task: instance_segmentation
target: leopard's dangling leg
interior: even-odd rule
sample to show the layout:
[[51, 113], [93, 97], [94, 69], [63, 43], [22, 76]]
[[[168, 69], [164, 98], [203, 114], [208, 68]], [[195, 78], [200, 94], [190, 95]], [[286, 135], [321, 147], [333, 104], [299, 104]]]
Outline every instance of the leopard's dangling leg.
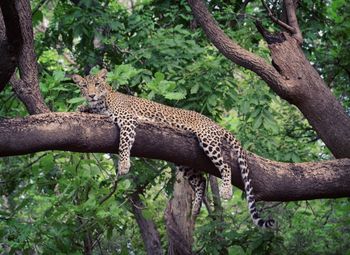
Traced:
[[176, 166], [176, 170], [182, 172], [184, 177], [189, 183], [195, 195], [194, 199], [192, 202], [192, 217], [196, 218], [199, 214], [205, 193], [206, 184], [206, 180], [203, 175], [199, 172], [189, 167], [185, 166]]
[[114, 123], [118, 125], [120, 129], [119, 152], [118, 175], [124, 175], [128, 173], [130, 168], [130, 152], [133, 144], [135, 140], [136, 132], [135, 130], [136, 128], [137, 121], [130, 115], [119, 117], [118, 117], [114, 115], [111, 117]]
[[216, 134], [211, 135], [209, 130], [206, 130], [206, 132], [201, 132], [206, 135], [203, 135], [198, 133], [196, 134], [199, 140], [200, 145], [205, 153], [214, 164], [220, 172], [222, 178], [222, 182], [219, 187], [220, 197], [227, 200], [231, 198], [232, 196], [231, 173], [231, 169], [227, 163], [225, 163], [221, 152], [221, 146], [220, 135], [218, 138]]

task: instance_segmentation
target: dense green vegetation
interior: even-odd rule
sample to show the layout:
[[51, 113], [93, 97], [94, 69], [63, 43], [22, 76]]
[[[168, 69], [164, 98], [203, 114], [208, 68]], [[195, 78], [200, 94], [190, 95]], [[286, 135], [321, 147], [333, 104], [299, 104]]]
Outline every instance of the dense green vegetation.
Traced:
[[[93, 72], [104, 66], [110, 70], [108, 78], [115, 89], [178, 107], [195, 110], [209, 116], [233, 132], [248, 150], [270, 159], [288, 162], [314, 161], [333, 158], [299, 111], [278, 97], [253, 73], [234, 65], [217, 51], [206, 39], [201, 29], [193, 27], [191, 10], [185, 1], [140, 1], [130, 10], [115, 1], [82, 0], [77, 5], [67, 0], [63, 1], [51, 0], [34, 13], [35, 44], [40, 70], [40, 87], [46, 102], [53, 111], [74, 111], [84, 100], [79, 97], [79, 91], [66, 75], [74, 73]], [[99, 254], [145, 254], [140, 232], [133, 216], [129, 197], [138, 185], [146, 187], [142, 199], [145, 204], [143, 215], [155, 222], [160, 233], [163, 247], [167, 246], [165, 227], [162, 213], [172, 192], [174, 166], [165, 162], [134, 158], [131, 174], [119, 180], [115, 194], [104, 202], [100, 202], [110, 191], [116, 177], [114, 157], [104, 154], [83, 154], [59, 151], [48, 151], [25, 156], [2, 158], [0, 162], [0, 242], [25, 254], [82, 254], [83, 240], [89, 232], [96, 242], [94, 253]], [[220, 224], [208, 216], [208, 212], [203, 208], [196, 224], [194, 249], [201, 254], [219, 254], [220, 247], [227, 247], [230, 254], [350, 254], [350, 199], [324, 200], [282, 203], [266, 203], [264, 213], [277, 219], [279, 223], [278, 231], [265, 232], [254, 227], [250, 220], [240, 191], [235, 190], [234, 197], [223, 204], [225, 224]], [[346, 0], [323, 1], [307, 1], [300, 3], [299, 13], [305, 40], [303, 48], [349, 113], [350, 109], [349, 92], [350, 54], [348, 50], [350, 38], [350, 5]], [[258, 19], [271, 29], [275, 29], [259, 1], [251, 1], [244, 11], [244, 17], [236, 15], [240, 10], [240, 1], [210, 1], [210, 9], [224, 30], [246, 48], [269, 59], [267, 45], [257, 32], [253, 22]], [[0, 117], [25, 116], [27, 111], [8, 86], [0, 95]], [[31, 1], [33, 10], [40, 1]]]

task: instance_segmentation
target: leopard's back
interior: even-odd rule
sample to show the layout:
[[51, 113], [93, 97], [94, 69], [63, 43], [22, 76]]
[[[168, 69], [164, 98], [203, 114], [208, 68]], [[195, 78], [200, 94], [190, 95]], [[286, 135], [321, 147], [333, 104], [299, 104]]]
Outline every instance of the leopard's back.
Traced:
[[163, 123], [173, 127], [188, 130], [194, 132], [201, 132], [207, 128], [222, 130], [224, 129], [209, 118], [194, 111], [172, 107], [145, 99], [123, 94], [118, 92], [112, 92], [107, 98], [107, 107], [109, 112], [122, 112], [124, 111], [130, 113], [140, 121], [159, 123]]

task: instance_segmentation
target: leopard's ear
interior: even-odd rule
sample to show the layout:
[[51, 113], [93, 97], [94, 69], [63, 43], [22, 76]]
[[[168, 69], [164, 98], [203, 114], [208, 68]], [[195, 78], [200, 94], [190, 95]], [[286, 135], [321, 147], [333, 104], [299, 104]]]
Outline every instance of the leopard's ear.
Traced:
[[84, 78], [77, 74], [72, 75], [71, 77], [75, 84], [76, 83], [77, 85], [81, 85], [84, 79]]
[[101, 69], [97, 75], [99, 78], [105, 79], [108, 73], [107, 69]]

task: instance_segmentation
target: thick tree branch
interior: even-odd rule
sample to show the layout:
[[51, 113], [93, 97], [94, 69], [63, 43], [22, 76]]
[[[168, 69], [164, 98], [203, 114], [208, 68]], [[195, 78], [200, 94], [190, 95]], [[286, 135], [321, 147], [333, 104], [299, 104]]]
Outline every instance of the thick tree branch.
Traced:
[[[0, 120], [0, 156], [20, 155], [47, 150], [61, 150], [83, 152], [106, 152], [117, 153], [119, 134], [118, 128], [108, 121], [106, 117], [97, 115], [74, 113], [51, 113], [30, 116], [25, 118], [7, 119]], [[271, 161], [249, 153], [248, 158], [254, 190], [259, 200], [284, 201], [326, 198], [346, 197], [350, 196], [350, 159], [334, 160], [330, 161], [303, 163], [283, 163]], [[220, 177], [218, 171], [208, 159], [199, 146], [197, 140], [193, 135], [175, 130], [165, 126], [160, 128], [151, 123], [146, 123], [138, 125], [136, 140], [132, 150], [132, 156], [161, 159], [183, 165], [187, 165]], [[232, 184], [242, 189], [242, 183], [235, 156], [231, 155], [232, 151], [227, 145], [223, 145], [224, 158], [230, 165], [232, 169]]]
[[44, 113], [50, 111], [46, 105], [41, 94], [39, 89], [38, 74], [36, 58], [34, 50], [33, 30], [32, 23], [32, 14], [29, 1], [27, 0], [18, 0], [16, 6], [18, 11], [19, 17], [23, 40], [23, 45], [22, 49], [20, 53], [19, 62], [19, 66], [20, 80], [14, 74], [10, 81], [13, 87], [16, 94], [19, 98], [25, 105], [27, 109], [30, 114]]
[[194, 16], [205, 32], [209, 40], [217, 47], [220, 52], [235, 63], [253, 71], [263, 79], [277, 95], [298, 107], [314, 129], [336, 158], [350, 158], [350, 119], [348, 115], [305, 56], [296, 38], [292, 37], [287, 33], [280, 34], [283, 37], [271, 37], [271, 43], [269, 47], [271, 54], [273, 67], [257, 56], [245, 50], [235, 43], [227, 36], [223, 32], [210, 14], [202, 0], [188, 0], [193, 12]]
[[255, 72], [275, 90], [276, 90], [281, 97], [285, 98], [291, 94], [285, 80], [272, 65], [268, 64], [264, 59], [246, 50], [230, 39], [220, 28], [207, 9], [207, 8], [202, 0], [187, 0], [191, 7], [194, 17], [201, 26], [209, 39], [218, 49], [222, 54], [235, 63]]
[[0, 93], [4, 88], [9, 81], [11, 77], [14, 72], [18, 62], [19, 53], [23, 44], [19, 18], [15, 5], [15, 1], [11, 0], [4, 0], [0, 2], [0, 57]]

